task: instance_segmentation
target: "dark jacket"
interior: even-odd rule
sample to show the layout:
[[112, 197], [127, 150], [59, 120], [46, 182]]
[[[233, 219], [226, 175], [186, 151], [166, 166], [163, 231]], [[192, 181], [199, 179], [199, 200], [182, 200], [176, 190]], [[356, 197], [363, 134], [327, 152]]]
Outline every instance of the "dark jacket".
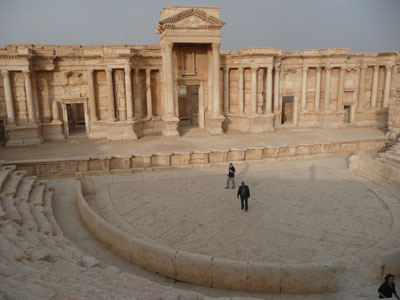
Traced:
[[[394, 282], [392, 287], [390, 287], [386, 282], [382, 284], [378, 290], [378, 292], [383, 294], [386, 298], [392, 298], [392, 294], [393, 294], [397, 295], [395, 287], [395, 286]], [[379, 298], [383, 298], [383, 297], [379, 295]]]
[[[240, 186], [237, 193], [238, 198], [239, 196], [243, 198], [249, 198], [250, 196], [250, 191], [248, 186], [246, 185], [242, 186]], [[244, 196], [242, 196], [242, 189], [244, 189]]]

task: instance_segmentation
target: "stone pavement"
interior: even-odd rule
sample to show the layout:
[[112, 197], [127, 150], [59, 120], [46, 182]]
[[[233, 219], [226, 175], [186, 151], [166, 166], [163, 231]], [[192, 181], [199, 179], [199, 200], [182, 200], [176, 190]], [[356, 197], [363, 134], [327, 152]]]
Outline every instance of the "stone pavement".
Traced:
[[103, 139], [95, 140], [85, 138], [60, 141], [49, 141], [39, 145], [16, 147], [0, 147], [0, 160], [11, 161], [25, 160], [58, 159], [63, 159], [94, 156], [100, 156], [142, 154], [161, 152], [186, 151], [204, 151], [226, 149], [286, 145], [308, 144], [322, 142], [347, 141], [384, 138], [384, 133], [381, 129], [369, 128], [319, 129], [280, 129], [275, 132], [269, 132], [257, 134], [252, 134], [230, 133], [219, 136], [212, 136], [205, 131], [198, 128], [189, 128], [184, 131], [181, 137], [146, 136], [137, 140], [129, 141], [107, 141]]
[[[400, 238], [391, 232], [393, 222], [397, 215], [392, 215], [390, 208], [394, 205], [399, 205], [400, 191], [378, 180], [353, 174], [347, 170], [347, 162], [345, 156], [323, 159], [244, 165], [238, 165], [236, 183], [244, 179], [251, 189], [250, 210], [246, 212], [240, 210], [240, 202], [235, 198], [236, 190], [224, 189], [227, 168], [214, 168], [153, 172], [123, 175], [116, 175], [92, 177], [95, 183], [96, 195], [87, 198], [88, 202], [109, 222], [118, 226], [133, 236], [156, 240], [178, 249], [233, 259], [290, 263], [315, 262], [334, 262], [344, 267], [339, 276], [339, 290], [336, 295], [302, 296], [294, 297], [263, 295], [264, 299], [374, 299], [379, 281], [376, 280], [379, 268], [377, 259], [382, 252], [400, 246]], [[64, 182], [72, 179], [53, 179], [52, 183], [56, 186], [57, 206], [65, 206], [67, 201], [59, 201], [59, 195], [68, 194], [59, 189], [65, 189]], [[61, 212], [58, 221], [62, 224], [65, 218]], [[74, 239], [78, 246], [86, 242]], [[212, 293], [206, 287], [201, 292]], [[69, 231], [69, 224], [64, 230]]]

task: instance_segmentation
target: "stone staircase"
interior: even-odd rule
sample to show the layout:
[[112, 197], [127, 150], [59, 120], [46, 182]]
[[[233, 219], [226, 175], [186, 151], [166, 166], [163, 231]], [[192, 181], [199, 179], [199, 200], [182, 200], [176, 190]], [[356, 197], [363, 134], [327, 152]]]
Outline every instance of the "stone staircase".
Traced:
[[382, 153], [380, 153], [380, 157], [377, 158], [377, 160], [381, 162], [390, 164], [392, 166], [400, 169], [400, 137], [397, 142], [388, 149], [387, 150], [386, 152]]
[[202, 295], [192, 292], [184, 291], [161, 285], [128, 273], [124, 273], [112, 266], [104, 266], [94, 257], [86, 255], [69, 240], [65, 238], [53, 215], [53, 209], [55, 198], [54, 190], [48, 187], [46, 183], [33, 176], [26, 176], [26, 171], [16, 170], [15, 166], [0, 166], [0, 299], [150, 299], [204, 299]]

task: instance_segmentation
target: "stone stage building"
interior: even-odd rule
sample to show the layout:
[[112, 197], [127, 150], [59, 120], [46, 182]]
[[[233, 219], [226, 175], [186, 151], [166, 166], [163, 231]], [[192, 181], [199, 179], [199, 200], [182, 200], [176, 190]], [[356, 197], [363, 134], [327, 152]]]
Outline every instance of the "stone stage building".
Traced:
[[157, 134], [177, 136], [181, 126], [194, 126], [206, 129], [210, 134], [221, 134], [227, 131], [254, 132], [272, 131], [281, 127], [297, 128], [388, 127], [389, 101], [400, 97], [399, 52], [371, 53], [352, 53], [347, 49], [331, 49], [292, 51], [284, 51], [271, 48], [249, 48], [236, 51], [220, 50], [221, 37], [220, 30], [226, 23], [219, 18], [219, 8], [209, 7], [175, 7], [163, 7], [156, 33], [160, 34], [160, 45], [107, 45], [99, 46], [27, 44], [11, 45], [0, 48], [0, 136], [7, 145], [20, 145], [40, 143], [47, 140], [65, 139], [76, 135], [113, 140], [135, 139], [144, 135]]

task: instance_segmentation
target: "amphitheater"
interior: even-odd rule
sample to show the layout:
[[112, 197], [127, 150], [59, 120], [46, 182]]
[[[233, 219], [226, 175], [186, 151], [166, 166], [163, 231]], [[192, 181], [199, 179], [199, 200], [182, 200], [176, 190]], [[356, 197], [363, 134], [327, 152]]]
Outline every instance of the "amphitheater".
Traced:
[[[378, 299], [377, 289], [386, 273], [400, 274], [400, 52], [351, 53], [346, 49], [285, 51], [268, 48], [250, 48], [237, 51], [220, 51], [220, 29], [226, 24], [219, 17], [219, 9], [212, 7], [174, 7], [163, 7], [156, 32], [161, 34], [160, 45], [61, 46], [43, 45], [10, 45], [0, 48], [0, 138], [4, 143], [0, 150], [0, 299], [368, 299]], [[236, 184], [244, 180], [250, 187], [249, 211], [241, 211], [236, 189], [224, 189], [229, 161], [236, 166]]]

